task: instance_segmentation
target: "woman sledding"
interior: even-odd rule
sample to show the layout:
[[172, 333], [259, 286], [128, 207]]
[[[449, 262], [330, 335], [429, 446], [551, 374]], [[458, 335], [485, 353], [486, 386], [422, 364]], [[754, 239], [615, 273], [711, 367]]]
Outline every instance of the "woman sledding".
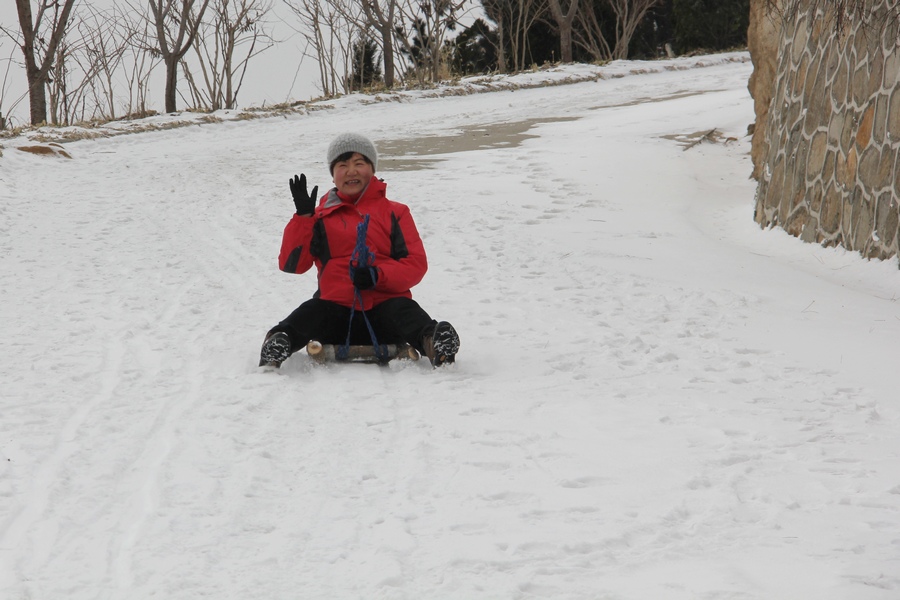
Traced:
[[387, 199], [385, 183], [375, 176], [377, 153], [373, 143], [363, 135], [348, 133], [337, 136], [328, 147], [327, 159], [335, 186], [316, 203], [317, 186], [308, 194], [305, 174], [289, 181], [296, 211], [285, 228], [279, 258], [281, 271], [302, 274], [315, 265], [318, 273], [318, 291], [267, 333], [260, 355], [260, 366], [277, 366], [312, 339], [327, 344], [409, 344], [437, 366], [453, 363], [459, 347], [459, 337], [451, 324], [434, 320], [412, 299], [411, 288], [421, 281], [427, 271], [427, 260], [423, 244], [407, 206]]

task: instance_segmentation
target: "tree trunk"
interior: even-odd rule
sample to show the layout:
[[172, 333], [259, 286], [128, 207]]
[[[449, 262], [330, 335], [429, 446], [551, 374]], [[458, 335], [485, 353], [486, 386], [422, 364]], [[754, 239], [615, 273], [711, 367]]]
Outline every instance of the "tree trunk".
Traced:
[[47, 107], [46, 92], [44, 83], [40, 78], [32, 74], [28, 77], [29, 91], [30, 119], [32, 125], [38, 125], [47, 122]]
[[166, 113], [171, 113], [176, 112], [177, 108], [176, 96], [177, 92], [177, 82], [178, 76], [177, 72], [179, 60], [175, 55], [169, 55], [165, 60], [166, 75], [165, 82], [165, 91], [164, 100]]
[[579, 0], [570, 0], [570, 5], [564, 14], [560, 0], [549, 0], [550, 11], [559, 30], [560, 40], [560, 60], [564, 63], [571, 63], [573, 60], [573, 24], [578, 8]]
[[498, 71], [505, 74], [508, 70], [505, 46], [505, 30], [502, 19], [498, 23], [498, 43], [497, 47], [498, 53]]
[[560, 50], [560, 60], [564, 63], [569, 63], [573, 62], [572, 24], [569, 22], [562, 22], [559, 27], [561, 49]]
[[389, 24], [381, 28], [383, 51], [384, 83], [386, 88], [391, 89], [394, 85], [394, 58], [393, 35], [392, 27]]
[[[24, 56], [28, 86], [31, 124], [36, 125], [47, 121], [47, 100], [45, 87], [48, 81], [50, 69], [59, 44], [64, 36], [69, 17], [74, 4], [75, 0], [66, 0], [50, 35], [45, 55], [40, 63], [35, 55], [35, 39], [46, 39], [46, 35], [35, 29], [31, 4], [31, 0], [16, 0], [17, 11], [21, 30], [23, 35], [23, 42], [21, 47]], [[39, 16], [44, 11], [42, 7]]]
[[386, 11], [380, 4], [380, 0], [368, 0], [361, 3], [367, 26], [373, 27], [381, 35], [384, 72], [383, 76], [385, 86], [389, 88], [393, 87], [395, 78], [394, 57], [395, 51], [393, 41], [397, 0], [386, 0]]
[[23, 43], [21, 47], [24, 55], [29, 93], [30, 113], [31, 123], [35, 125], [46, 122], [46, 95], [43, 81], [40, 76], [40, 69], [37, 64], [34, 54], [34, 45], [35, 33], [33, 27], [33, 18], [31, 9], [30, 0], [16, 0], [20, 28], [23, 34]]

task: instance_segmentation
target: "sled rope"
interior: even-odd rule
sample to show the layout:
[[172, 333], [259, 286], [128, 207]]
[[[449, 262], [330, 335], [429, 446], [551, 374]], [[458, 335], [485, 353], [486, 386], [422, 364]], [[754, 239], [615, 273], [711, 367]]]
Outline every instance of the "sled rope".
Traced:
[[[345, 343], [336, 349], [335, 355], [338, 360], [346, 360], [349, 354], [352, 325], [356, 309], [357, 302], [370, 336], [376, 357], [381, 362], [386, 362], [390, 356], [387, 347], [379, 344], [375, 333], [367, 317], [365, 312], [360, 290], [354, 286], [354, 299], [351, 309], [348, 331]], [[353, 281], [355, 273], [358, 269], [374, 269], [373, 264], [375, 256], [369, 249], [366, 243], [367, 231], [370, 217], [368, 213], [357, 227], [357, 238], [356, 245], [352, 254], [349, 266], [349, 276]]]

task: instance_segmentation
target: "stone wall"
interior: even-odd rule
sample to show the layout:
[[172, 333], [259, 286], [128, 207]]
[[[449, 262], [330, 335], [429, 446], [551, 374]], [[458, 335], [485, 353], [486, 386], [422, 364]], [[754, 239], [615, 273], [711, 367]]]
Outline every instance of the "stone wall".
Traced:
[[[855, 250], [870, 258], [888, 258], [898, 254], [900, 215], [897, 198], [900, 193], [900, 28], [891, 8], [895, 0], [868, 0], [871, 18], [852, 18], [841, 33], [834, 29], [832, 15], [822, 9], [810, 10], [811, 0], [799, 0], [799, 9], [792, 18], [771, 22], [778, 48], [774, 78], [767, 81], [772, 99], [766, 103], [765, 84], [751, 81], [751, 92], [757, 101], [757, 120], [753, 146], [754, 174], [758, 181], [755, 218], [762, 227], [778, 226], [806, 241]], [[753, 78], [762, 79], [769, 76], [761, 69]], [[754, 58], [754, 65], [763, 64], [763, 56]], [[753, 0], [757, 10], [766, 0]], [[767, 104], [763, 115], [759, 104]], [[832, 2], [817, 2], [831, 7]]]

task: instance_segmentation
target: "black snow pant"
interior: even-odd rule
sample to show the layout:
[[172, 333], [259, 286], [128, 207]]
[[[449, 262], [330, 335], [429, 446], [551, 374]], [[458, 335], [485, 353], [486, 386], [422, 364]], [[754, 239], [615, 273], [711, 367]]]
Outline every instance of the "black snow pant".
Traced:
[[[372, 345], [372, 340], [361, 310], [356, 309], [351, 323], [351, 308], [328, 301], [314, 298], [303, 303], [287, 317], [269, 331], [269, 335], [280, 330], [290, 337], [292, 353], [304, 347], [311, 340], [316, 340], [324, 344], [345, 344], [349, 328], [350, 345]], [[364, 312], [379, 344], [394, 344], [406, 342], [420, 352], [424, 353], [422, 342], [424, 335], [432, 330], [436, 323], [414, 300], [402, 297], [387, 300]]]

